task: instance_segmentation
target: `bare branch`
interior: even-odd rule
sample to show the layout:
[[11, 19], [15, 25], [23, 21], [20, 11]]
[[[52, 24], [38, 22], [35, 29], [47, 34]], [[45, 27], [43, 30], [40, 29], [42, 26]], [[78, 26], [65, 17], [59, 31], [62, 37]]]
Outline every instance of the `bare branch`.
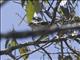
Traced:
[[[27, 46], [35, 45], [48, 43], [54, 42], [53, 43], [58, 41], [58, 39], [51, 39], [53, 40], [43, 41], [38, 41], [30, 42], [22, 44], [8, 48], [8, 49], [0, 51], [0, 55], [7, 54], [11, 53], [13, 50]], [[68, 40], [65, 38], [59, 38], [63, 41]], [[67, 38], [71, 37], [71, 38], [75, 36], [68, 36]], [[80, 35], [78, 35], [75, 37], [79, 36], [80, 36]]]
[[80, 52], [78, 52], [78, 53], [74, 50], [68, 45], [67, 41], [64, 41], [68, 48], [74, 53], [79, 56], [80, 56]]
[[0, 34], [1, 38], [25, 38], [31, 36], [46, 35], [47, 34], [53, 33], [53, 32], [62, 30], [67, 29], [65, 30], [72, 29], [80, 29], [80, 23], [74, 23], [70, 24], [62, 25], [59, 26], [55, 24], [54, 23], [51, 27], [50, 25], [50, 28], [40, 30], [36, 31], [29, 31], [17, 32], [11, 32], [4, 34]]
[[38, 44], [37, 46], [39, 47], [47, 54], [50, 59], [51, 60], [52, 60], [52, 58], [48, 52], [42, 47], [41, 48]]
[[61, 54], [62, 58], [61, 59], [63, 60], [64, 53], [63, 50], [63, 41], [61, 41]]

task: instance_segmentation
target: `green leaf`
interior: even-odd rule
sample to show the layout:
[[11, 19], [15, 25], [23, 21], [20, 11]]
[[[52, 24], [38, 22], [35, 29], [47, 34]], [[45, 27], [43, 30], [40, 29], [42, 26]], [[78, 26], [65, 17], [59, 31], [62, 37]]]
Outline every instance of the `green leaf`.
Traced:
[[28, 3], [26, 7], [27, 7], [26, 10], [27, 15], [28, 23], [32, 22], [32, 20], [35, 10], [33, 5], [31, 1], [28, 1]]
[[11, 46], [16, 46], [17, 44], [17, 42], [12, 40], [11, 42]]
[[19, 49], [20, 54], [24, 60], [27, 60], [28, 58], [28, 54], [27, 56], [28, 49], [24, 47], [23, 47]]
[[17, 45], [17, 41], [13, 39], [13, 40], [10, 41], [9, 46], [10, 47], [16, 46]]
[[41, 6], [39, 2], [39, 0], [33, 0], [33, 3], [32, 1], [35, 11], [37, 12], [41, 11]]
[[18, 44], [16, 40], [17, 39], [12, 38], [14, 39], [10, 40], [9, 39], [6, 41], [5, 48], [14, 47], [12, 46], [17, 46]]
[[32, 18], [33, 18], [35, 11], [37, 13], [41, 10], [41, 6], [40, 5], [39, 0], [34, 0], [32, 1], [28, 0], [27, 6], [26, 7], [26, 11], [27, 15], [28, 23], [31, 23], [32, 22]]

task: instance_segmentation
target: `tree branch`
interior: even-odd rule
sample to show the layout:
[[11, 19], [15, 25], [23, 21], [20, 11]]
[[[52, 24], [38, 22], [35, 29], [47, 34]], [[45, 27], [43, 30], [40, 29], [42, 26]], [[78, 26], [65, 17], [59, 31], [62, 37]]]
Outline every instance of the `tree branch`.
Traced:
[[64, 41], [68, 48], [74, 53], [79, 56], [80, 56], [80, 52], [77, 53], [75, 49], [74, 51], [68, 44], [67, 41]]
[[63, 60], [64, 53], [63, 50], [63, 41], [61, 41], [61, 54], [62, 58], [61, 59]]
[[44, 48], [39, 46], [40, 45], [36, 45], [43, 50], [48, 56], [50, 59], [51, 60], [52, 60], [51, 56], [50, 55]]
[[[58, 39], [53, 38], [52, 40], [44, 41], [38, 41], [30, 42], [22, 44], [8, 48], [8, 49], [0, 51], [0, 55], [6, 54], [6, 55], [10, 53], [14, 50], [20, 48], [27, 46], [36, 45], [40, 44], [49, 43], [53, 42], [53, 43], [58, 41]], [[67, 40], [65, 39], [67, 38], [71, 38], [75, 36], [72, 36], [69, 35], [68, 37], [64, 38], [61, 37], [60, 39], [63, 41]], [[75, 37], [78, 37], [79, 36], [80, 38], [80, 35], [78, 35]]]
[[0, 37], [3, 38], [26, 38], [30, 36], [35, 36], [44, 35], [52, 33], [56, 31], [64, 30], [73, 29], [80, 29], [80, 21], [79, 23], [75, 23], [63, 25], [57, 26], [59, 25], [54, 24], [51, 26], [49, 27], [51, 28], [48, 28], [36, 31], [29, 31], [17, 32], [11, 32], [4, 34], [0, 33]]

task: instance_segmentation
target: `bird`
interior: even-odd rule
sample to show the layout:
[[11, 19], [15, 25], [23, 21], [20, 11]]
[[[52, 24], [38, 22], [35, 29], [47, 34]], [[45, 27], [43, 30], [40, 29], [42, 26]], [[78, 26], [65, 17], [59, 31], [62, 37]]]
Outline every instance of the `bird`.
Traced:
[[67, 4], [67, 0], [62, 0], [60, 4], [60, 9], [63, 16], [67, 19], [69, 19], [69, 14], [70, 16], [69, 10]]
[[49, 20], [48, 22], [44, 22], [40, 17], [33, 17], [33, 19], [31, 23], [29, 23], [29, 25], [32, 29], [34, 31], [43, 30], [44, 29], [48, 29], [50, 24]]
[[70, 16], [69, 11], [67, 7], [60, 6], [60, 7], [62, 11], [64, 16], [68, 19], [69, 19], [69, 14]]
[[74, 16], [75, 16], [75, 12], [73, 6], [68, 6], [68, 2], [67, 4], [68, 0], [62, 0], [60, 4], [61, 15], [62, 14], [64, 16], [65, 20], [71, 20], [69, 21], [73, 20]]

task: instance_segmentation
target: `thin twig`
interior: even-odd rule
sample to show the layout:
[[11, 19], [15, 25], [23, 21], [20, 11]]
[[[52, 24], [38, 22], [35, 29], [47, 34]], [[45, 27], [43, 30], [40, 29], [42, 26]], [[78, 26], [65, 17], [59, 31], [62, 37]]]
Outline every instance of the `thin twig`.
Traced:
[[51, 26], [54, 22], [56, 17], [56, 13], [59, 5], [61, 1], [57, 1], [56, 6], [54, 9], [53, 17], [52, 19]]
[[[40, 41], [30, 42], [22, 44], [12, 47], [9, 48], [5, 50], [0, 51], [0, 55], [7, 54], [8, 54], [14, 50], [25, 46], [31, 46], [32, 45], [41, 44], [53, 42], [57, 42], [58, 41], [58, 37], [57, 40], [55, 37], [55, 39], [44, 41]], [[60, 39], [64, 41], [65, 41], [66, 38], [73, 38], [75, 36], [71, 36], [69, 35], [68, 37], [64, 38], [61, 37]], [[76, 38], [79, 36], [80, 38], [80, 35], [77, 35]]]
[[78, 52], [78, 53], [74, 50], [68, 45], [67, 41], [64, 41], [68, 48], [74, 53], [79, 56], [80, 56], [80, 52]]
[[64, 53], [63, 50], [63, 41], [61, 41], [61, 54], [62, 58], [61, 59], [63, 60]]
[[[52, 60], [52, 58], [46, 50], [42, 47], [40, 48], [47, 54], [50, 59], [51, 60]], [[41, 47], [39, 45], [36, 46]]]
[[46, 10], [49, 11], [51, 7], [53, 9], [55, 8], [52, 7], [54, 0], [52, 0], [51, 5], [49, 1], [48, 0], [49, 8]]
[[46, 43], [37, 49], [29, 53], [23, 55], [17, 58], [18, 59], [19, 59], [24, 56], [26, 55], [30, 55], [37, 51], [41, 50], [41, 47], [43, 47], [48, 43]]

